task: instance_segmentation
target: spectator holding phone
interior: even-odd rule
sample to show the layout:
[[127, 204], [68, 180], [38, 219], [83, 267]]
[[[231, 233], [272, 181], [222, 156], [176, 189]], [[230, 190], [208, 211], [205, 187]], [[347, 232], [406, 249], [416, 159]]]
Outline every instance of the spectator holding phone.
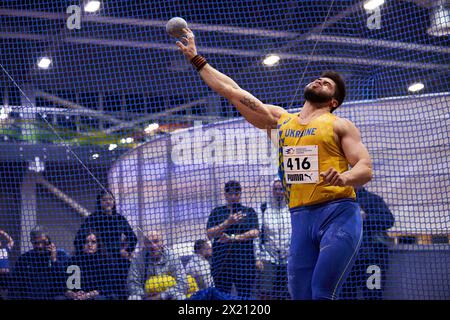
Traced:
[[68, 255], [62, 250], [58, 250], [56, 246], [51, 240], [47, 233], [40, 227], [36, 227], [30, 234], [30, 238], [33, 246], [33, 249], [21, 255], [16, 262], [11, 273], [11, 285], [9, 298], [14, 299], [29, 299], [46, 300], [53, 299], [59, 295], [64, 294], [65, 267], [68, 260]]
[[214, 208], [209, 216], [207, 223], [207, 236], [212, 242], [212, 258], [211, 271], [216, 289], [220, 290], [224, 293], [231, 294], [233, 285], [236, 287], [237, 295], [241, 298], [250, 298], [253, 290], [256, 274], [256, 262], [254, 248], [254, 239], [259, 237], [258, 217], [256, 211], [252, 208], [241, 205], [242, 188], [239, 182], [231, 180], [226, 183], [224, 189], [225, 193], [226, 205]]

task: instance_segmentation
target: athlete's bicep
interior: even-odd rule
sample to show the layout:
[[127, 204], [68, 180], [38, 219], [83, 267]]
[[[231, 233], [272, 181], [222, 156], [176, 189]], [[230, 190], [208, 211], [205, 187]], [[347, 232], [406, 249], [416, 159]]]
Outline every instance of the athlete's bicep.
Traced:
[[342, 119], [341, 125], [339, 129], [340, 143], [345, 156], [350, 165], [353, 166], [357, 163], [361, 161], [365, 162], [369, 165], [371, 165], [371, 159], [368, 151], [361, 139], [361, 135], [359, 131], [354, 124], [347, 120]]

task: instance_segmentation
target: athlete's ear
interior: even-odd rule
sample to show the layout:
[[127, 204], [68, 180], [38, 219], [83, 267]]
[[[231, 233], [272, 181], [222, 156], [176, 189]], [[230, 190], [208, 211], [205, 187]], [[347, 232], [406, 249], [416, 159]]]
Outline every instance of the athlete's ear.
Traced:
[[338, 102], [335, 98], [332, 98], [331, 102], [332, 110], [336, 108], [337, 108], [339, 103]]

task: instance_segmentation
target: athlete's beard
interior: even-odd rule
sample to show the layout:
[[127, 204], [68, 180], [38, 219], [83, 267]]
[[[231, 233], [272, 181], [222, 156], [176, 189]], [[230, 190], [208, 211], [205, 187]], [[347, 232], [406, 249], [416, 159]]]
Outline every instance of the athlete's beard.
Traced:
[[314, 91], [315, 90], [309, 87], [305, 87], [304, 94], [304, 99], [312, 103], [323, 103], [330, 102], [333, 98], [333, 97], [325, 93], [318, 93]]

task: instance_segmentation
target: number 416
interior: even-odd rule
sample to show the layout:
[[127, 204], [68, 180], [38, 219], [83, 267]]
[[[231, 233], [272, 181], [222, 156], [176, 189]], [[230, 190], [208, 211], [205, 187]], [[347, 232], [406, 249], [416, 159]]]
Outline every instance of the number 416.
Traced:
[[310, 169], [311, 165], [312, 164], [308, 161], [308, 157], [305, 157], [300, 163], [300, 158], [289, 158], [287, 161], [287, 166], [288, 166], [290, 170], [294, 170], [294, 166], [296, 166], [295, 170], [302, 170], [300, 169], [306, 170]]

